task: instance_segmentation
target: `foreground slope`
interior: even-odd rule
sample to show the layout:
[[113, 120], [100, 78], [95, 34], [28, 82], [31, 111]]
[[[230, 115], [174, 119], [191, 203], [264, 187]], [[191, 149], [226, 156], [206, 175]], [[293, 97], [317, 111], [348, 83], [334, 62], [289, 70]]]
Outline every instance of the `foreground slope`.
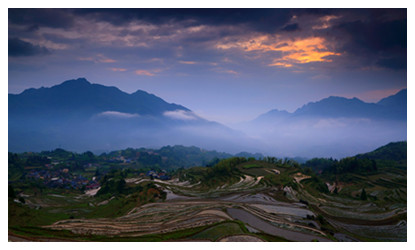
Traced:
[[[168, 172], [140, 167], [132, 163], [117, 163], [98, 157], [91, 164], [85, 164], [83, 169], [76, 163], [86, 159], [87, 155], [76, 156], [70, 160], [45, 169], [41, 162], [48, 159], [23, 154], [12, 157], [9, 166], [16, 168], [23, 162], [34, 165], [21, 170], [27, 174], [15, 174], [14, 181], [9, 183], [9, 232], [14, 237], [30, 240], [39, 240], [112, 241], [407, 241], [406, 227], [407, 215], [406, 166], [394, 160], [349, 157], [338, 161], [325, 159], [334, 163], [322, 172], [314, 172], [309, 168], [316, 160], [300, 165], [294, 161], [267, 157], [257, 161], [253, 158], [235, 157], [224, 159], [209, 167], [196, 167]], [[99, 187], [71, 189], [52, 188], [48, 178], [62, 178], [61, 175], [68, 179], [85, 180], [73, 177], [80, 174], [88, 180], [99, 180]], [[365, 155], [369, 155], [383, 150], [397, 152], [403, 149], [391, 144]], [[61, 159], [52, 155], [51, 162]], [[56, 177], [50, 175], [64, 171]], [[372, 160], [378, 165], [374, 170]]]

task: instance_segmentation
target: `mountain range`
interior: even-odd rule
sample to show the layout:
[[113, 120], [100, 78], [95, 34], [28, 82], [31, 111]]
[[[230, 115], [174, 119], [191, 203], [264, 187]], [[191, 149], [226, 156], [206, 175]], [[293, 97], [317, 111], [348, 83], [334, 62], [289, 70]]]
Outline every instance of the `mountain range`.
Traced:
[[[233, 148], [235, 143], [228, 137], [237, 137], [242, 134], [218, 123], [206, 120], [198, 116], [186, 107], [172, 103], [168, 103], [155, 95], [139, 90], [131, 94], [123, 92], [117, 88], [90, 83], [84, 77], [79, 79], [66, 81], [61, 84], [49, 88], [29, 89], [24, 91], [20, 94], [9, 94], [9, 150], [15, 152], [48, 150], [59, 147], [75, 151], [84, 151], [89, 150], [97, 152], [132, 147], [158, 147], [177, 144], [190, 146], [198, 142], [197, 146], [221, 150]], [[233, 153], [249, 149], [249, 147], [240, 147], [240, 150]]]
[[262, 141], [279, 154], [292, 156], [297, 155], [309, 157], [319, 156], [324, 157], [335, 157], [339, 158], [352, 155], [364, 151], [368, 151], [393, 141], [405, 141], [407, 136], [407, 90], [403, 89], [397, 93], [383, 99], [376, 103], [367, 103], [357, 98], [349, 98], [330, 96], [319, 101], [306, 104], [291, 113], [283, 110], [274, 109], [259, 116], [251, 121], [239, 124], [236, 128]]
[[396, 120], [407, 121], [407, 90], [403, 89], [394, 95], [382, 99], [376, 103], [366, 103], [357, 98], [348, 99], [348, 98], [333, 96], [328, 97], [316, 102], [311, 102], [303, 106], [292, 113], [275, 109], [259, 116], [255, 121], [266, 121], [279, 120], [284, 118], [301, 117], [333, 118], [364, 118], [378, 120]]
[[320, 156], [341, 157], [372, 149], [391, 141], [406, 140], [406, 88], [394, 95], [383, 99], [376, 103], [366, 103], [356, 98], [350, 99], [342, 97], [329, 97], [317, 102], [311, 102], [291, 113], [286, 111], [272, 110], [259, 116], [255, 120], [230, 128], [216, 122], [204, 119], [185, 107], [174, 103], [168, 103], [159, 97], [141, 90], [131, 94], [123, 92], [117, 88], [90, 83], [85, 78], [73, 79], [49, 88], [28, 89], [19, 94], [8, 94], [9, 112], [9, 151], [16, 152], [50, 150], [58, 147], [80, 152], [88, 150], [100, 152], [131, 147], [161, 147], [167, 145], [176, 145], [194, 146], [233, 153], [243, 151], [290, 157], [301, 156], [309, 157]]
[[182, 106], [168, 103], [156, 96], [140, 90], [130, 94], [123, 92], [115, 87], [109, 87], [97, 84], [92, 84], [84, 78], [66, 81], [59, 85], [54, 86], [50, 88], [28, 89], [17, 95], [13, 94], [9, 94], [9, 116], [19, 116], [46, 117], [50, 116], [65, 117], [71, 116], [82, 117], [88, 117], [105, 112], [115, 112], [132, 115], [148, 115], [159, 116], [168, 111], [179, 111], [188, 112], [190, 110]]

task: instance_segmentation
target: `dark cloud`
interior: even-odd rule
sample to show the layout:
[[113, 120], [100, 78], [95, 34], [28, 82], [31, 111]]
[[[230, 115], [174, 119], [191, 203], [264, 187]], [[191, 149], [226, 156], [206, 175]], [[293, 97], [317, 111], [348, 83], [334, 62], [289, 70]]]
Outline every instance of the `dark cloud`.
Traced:
[[[219, 41], [224, 40], [228, 41], [259, 32], [286, 36], [292, 39], [306, 38], [312, 36], [321, 37], [330, 42], [334, 50], [346, 57], [350, 55], [355, 57], [350, 62], [356, 62], [394, 69], [399, 69], [406, 66], [407, 41], [407, 32], [406, 9], [266, 9], [9, 9], [9, 24], [19, 24], [9, 26], [9, 37], [17, 37], [21, 39], [9, 40], [9, 47], [10, 43], [18, 49], [8, 49], [11, 56], [40, 54], [47, 53], [46, 49], [20, 40], [46, 41], [66, 45], [73, 45], [67, 47], [86, 48], [90, 45], [110, 51], [116, 47], [125, 46], [127, 39], [130, 44], [157, 45], [159, 49], [164, 46], [166, 40], [170, 49], [164, 49], [165, 56], [172, 54], [176, 47], [182, 49], [177, 54], [194, 54], [190, 49], [199, 50], [201, 55]], [[95, 25], [99, 21], [110, 22], [109, 28], [117, 27], [112, 30], [101, 30], [92, 36], [90, 30], [82, 28]], [[144, 29], [128, 29], [133, 21], [154, 24], [156, 28]], [[72, 28], [75, 33], [79, 33], [79, 37], [68, 36], [61, 30]], [[186, 30], [186, 28], [197, 28], [198, 25], [205, 25], [201, 32]], [[161, 52], [152, 51], [148, 52], [155, 53], [152, 57], [164, 57]], [[101, 41], [97, 38], [107, 34], [110, 39]], [[81, 19], [83, 26], [77, 26], [76, 19]], [[53, 30], [42, 30], [42, 27], [57, 28]], [[151, 46], [147, 46], [143, 51], [149, 50]], [[324, 27], [314, 29], [318, 26]], [[158, 36], [158, 40], [153, 39]]]
[[9, 22], [16, 24], [25, 25], [29, 26], [29, 29], [37, 28], [42, 26], [46, 27], [61, 28], [68, 28], [74, 25], [74, 17], [69, 9], [22, 9], [10, 8], [8, 11]]
[[372, 62], [378, 66], [391, 69], [405, 69], [407, 57], [407, 30], [406, 9], [379, 9], [372, 10], [366, 10], [366, 16], [361, 12], [358, 20], [340, 23], [337, 24], [328, 30], [325, 35], [332, 38], [336, 41], [340, 41], [343, 44], [339, 50], [353, 56], [360, 57]]
[[362, 48], [366, 50], [378, 51], [382, 51], [392, 49], [399, 49], [406, 50], [407, 44], [407, 34], [406, 32], [407, 28], [407, 24], [406, 20], [396, 20], [396, 21], [378, 23], [374, 22], [365, 23], [367, 22], [358, 21], [347, 23], [342, 24], [336, 27], [336, 28], [341, 30], [347, 34], [353, 39], [351, 41], [357, 49]]
[[381, 67], [396, 70], [403, 70], [407, 68], [407, 62], [406, 57], [394, 57], [390, 58], [385, 58], [378, 60], [376, 64]]
[[39, 30], [39, 26], [35, 24], [36, 25], [32, 25], [28, 27], [26, 31], [29, 32], [35, 32]]
[[381, 22], [389, 21], [393, 20], [406, 19], [406, 9], [401, 9], [393, 8], [395, 9], [379, 8], [346, 8], [314, 8], [310, 9], [292, 9], [292, 14], [298, 16], [311, 16], [315, 18], [334, 15], [333, 16], [345, 17], [346, 19], [353, 20], [353, 19], [358, 20], [370, 21]]
[[295, 31], [300, 29], [298, 23], [293, 23], [295, 24], [290, 24], [281, 29], [284, 31], [289, 31], [287, 32]]
[[13, 57], [24, 56], [30, 56], [46, 54], [51, 53], [45, 48], [40, 46], [34, 45], [28, 42], [23, 41], [18, 38], [10, 38], [8, 41], [8, 55]]
[[340, 11], [344, 11], [344, 9], [339, 9], [323, 8], [305, 8], [303, 9], [293, 9], [293, 13], [298, 16], [306, 15], [321, 16], [329, 15], [337, 13]]
[[139, 20], [155, 24], [160, 24], [173, 21], [178, 22], [187, 22], [190, 26], [198, 23], [202, 24], [221, 25], [245, 25], [250, 28], [265, 32], [272, 32], [277, 30], [284, 26], [289, 21], [292, 16], [291, 11], [287, 9], [192, 9], [188, 9], [78, 9], [74, 10], [74, 14], [85, 16], [98, 20], [103, 20], [111, 23], [115, 25], [121, 25], [135, 20]]

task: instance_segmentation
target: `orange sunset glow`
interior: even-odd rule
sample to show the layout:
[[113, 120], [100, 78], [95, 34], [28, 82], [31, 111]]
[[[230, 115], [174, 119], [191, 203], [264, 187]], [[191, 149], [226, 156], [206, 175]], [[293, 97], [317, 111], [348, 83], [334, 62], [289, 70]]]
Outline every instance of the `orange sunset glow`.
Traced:
[[330, 51], [328, 43], [324, 38], [318, 37], [312, 37], [293, 39], [288, 39], [277, 36], [274, 40], [268, 36], [260, 36], [250, 40], [241, 42], [222, 44], [217, 45], [217, 48], [223, 49], [240, 48], [247, 52], [255, 51], [261, 53], [273, 51], [281, 51], [283, 55], [278, 58], [273, 59], [272, 63], [268, 64], [270, 66], [274, 66], [290, 68], [295, 64], [304, 64], [314, 62], [331, 62], [334, 60], [326, 58], [329, 56], [341, 56], [341, 53]]

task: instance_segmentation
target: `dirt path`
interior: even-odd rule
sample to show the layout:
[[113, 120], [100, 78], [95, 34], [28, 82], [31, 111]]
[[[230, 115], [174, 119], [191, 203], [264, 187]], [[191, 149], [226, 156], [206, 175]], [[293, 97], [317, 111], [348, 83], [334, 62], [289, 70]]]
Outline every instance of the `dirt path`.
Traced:
[[292, 177], [295, 179], [295, 183], [296, 182], [302, 186], [302, 184], [300, 183], [302, 180], [311, 178], [311, 176], [304, 175], [299, 172], [297, 173]]

